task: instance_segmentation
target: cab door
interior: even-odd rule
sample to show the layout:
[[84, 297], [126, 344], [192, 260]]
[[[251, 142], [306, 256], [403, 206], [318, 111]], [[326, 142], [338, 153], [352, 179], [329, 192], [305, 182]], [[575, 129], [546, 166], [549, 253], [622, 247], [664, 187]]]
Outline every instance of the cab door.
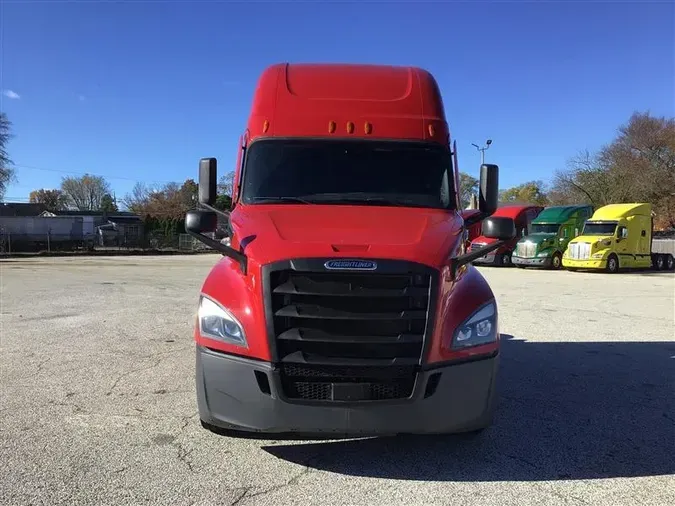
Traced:
[[618, 225], [616, 232], [616, 252], [619, 257], [619, 265], [622, 267], [634, 267], [634, 257], [630, 248], [629, 229], [624, 225]]

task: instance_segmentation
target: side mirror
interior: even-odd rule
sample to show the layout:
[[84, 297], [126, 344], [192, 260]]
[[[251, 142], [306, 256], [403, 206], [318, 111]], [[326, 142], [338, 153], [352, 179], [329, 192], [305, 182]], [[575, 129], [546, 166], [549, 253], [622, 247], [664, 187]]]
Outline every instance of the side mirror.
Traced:
[[217, 158], [201, 158], [199, 165], [199, 183], [198, 187], [199, 191], [199, 203], [210, 206], [214, 204], [216, 200], [217, 184]]
[[185, 228], [188, 233], [199, 234], [215, 232], [217, 227], [218, 220], [215, 212], [211, 211], [191, 210], [187, 212], [185, 222]]
[[493, 238], [498, 240], [505, 241], [512, 239], [516, 236], [516, 229], [514, 219], [503, 217], [496, 217], [492, 216], [485, 219], [482, 224], [482, 235], [488, 238]]
[[499, 190], [498, 173], [499, 175], [499, 166], [492, 164], [482, 164], [480, 170], [479, 195], [479, 209], [483, 215], [489, 216], [495, 212], [498, 206]]

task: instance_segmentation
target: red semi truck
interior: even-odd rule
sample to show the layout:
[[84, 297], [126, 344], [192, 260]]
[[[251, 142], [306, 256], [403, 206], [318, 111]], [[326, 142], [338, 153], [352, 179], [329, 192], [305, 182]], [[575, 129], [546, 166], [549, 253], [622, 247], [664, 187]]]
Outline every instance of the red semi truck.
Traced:
[[476, 209], [466, 209], [459, 212], [465, 221], [471, 223], [466, 227], [465, 236], [465, 247], [466, 251], [469, 251], [473, 240], [481, 236], [482, 230], [482, 225], [481, 221], [472, 221], [474, 217], [480, 214], [480, 210]]
[[[515, 222], [516, 233], [515, 237], [507, 241], [502, 241], [499, 247], [490, 251], [487, 255], [481, 256], [473, 261], [474, 264], [482, 264], [504, 266], [510, 266], [512, 254], [519, 239], [529, 233], [530, 224], [544, 208], [543, 206], [510, 204], [499, 206], [492, 216], [494, 218], [498, 217], [509, 218]], [[470, 249], [471, 252], [479, 250], [496, 242], [496, 239], [488, 237], [483, 234], [473, 240]]]
[[[498, 166], [480, 166], [480, 211], [464, 221], [459, 210], [457, 165], [438, 85], [430, 73], [419, 68], [374, 65], [278, 64], [266, 68], [258, 80], [248, 123], [241, 140], [232, 193], [230, 247], [207, 236], [217, 224], [216, 195], [217, 171], [215, 158], [200, 159], [199, 194], [201, 209], [187, 212], [187, 231], [223, 255], [208, 275], [201, 289], [195, 324], [197, 402], [202, 425], [213, 432], [374, 434], [477, 432], [491, 424], [500, 344], [497, 306], [493, 292], [471, 261], [515, 235], [512, 220], [489, 218], [497, 207]], [[467, 226], [482, 221], [484, 234], [497, 240], [491, 247], [463, 255], [463, 239]]]

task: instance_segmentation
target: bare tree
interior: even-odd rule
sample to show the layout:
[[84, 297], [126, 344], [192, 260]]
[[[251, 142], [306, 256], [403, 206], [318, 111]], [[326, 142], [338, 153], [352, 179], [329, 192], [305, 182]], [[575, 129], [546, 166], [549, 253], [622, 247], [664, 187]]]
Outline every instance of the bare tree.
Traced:
[[8, 185], [16, 180], [15, 172], [11, 158], [10, 160], [7, 146], [12, 136], [11, 133], [11, 123], [5, 113], [0, 112], [0, 200], [4, 198]]
[[657, 226], [675, 226], [675, 118], [653, 117], [646, 113], [634, 113], [625, 124], [619, 127], [617, 138], [594, 154], [585, 151], [570, 160], [565, 170], [556, 172], [550, 197], [552, 202], [561, 204], [580, 203], [590, 203], [596, 206], [624, 202], [650, 202], [657, 214]]
[[568, 160], [566, 169], [555, 172], [549, 198], [552, 203], [559, 204], [579, 204], [588, 203], [596, 205], [603, 205], [610, 202], [612, 190], [608, 171], [602, 165], [597, 155], [590, 154], [589, 150], [585, 150]]
[[147, 185], [141, 182], [137, 182], [134, 186], [131, 192], [122, 199], [122, 205], [135, 214], [142, 214], [144, 209], [147, 207], [152, 191]]
[[104, 196], [111, 193], [110, 184], [102, 177], [85, 174], [84, 176], [78, 177], [64, 177], [61, 184], [61, 190], [68, 198], [71, 204], [81, 211], [90, 211], [99, 210]]

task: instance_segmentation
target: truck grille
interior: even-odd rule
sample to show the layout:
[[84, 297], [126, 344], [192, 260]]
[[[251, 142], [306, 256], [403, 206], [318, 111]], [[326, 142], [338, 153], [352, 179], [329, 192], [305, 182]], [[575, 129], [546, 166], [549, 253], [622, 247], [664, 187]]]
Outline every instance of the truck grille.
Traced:
[[591, 244], [587, 242], [569, 243], [569, 257], [572, 259], [585, 260], [590, 258]]
[[334, 399], [334, 384], [342, 384], [355, 389], [357, 400], [383, 400], [409, 397], [413, 392], [416, 374], [416, 366], [403, 366], [395, 367], [389, 366], [379, 367], [311, 366], [295, 364], [281, 364], [282, 389], [287, 397], [297, 399], [326, 401]]
[[401, 399], [411, 396], [429, 332], [427, 322], [431, 321], [434, 271], [423, 266], [397, 261], [378, 261], [380, 272], [346, 271], [327, 271], [323, 261], [309, 259], [284, 263], [281, 267], [266, 269], [265, 282], [268, 326], [274, 358], [277, 363], [283, 393], [287, 399], [322, 401], [345, 401]]
[[516, 255], [519, 257], [527, 258], [535, 256], [536, 245], [530, 241], [523, 243], [518, 243], [516, 247]]

